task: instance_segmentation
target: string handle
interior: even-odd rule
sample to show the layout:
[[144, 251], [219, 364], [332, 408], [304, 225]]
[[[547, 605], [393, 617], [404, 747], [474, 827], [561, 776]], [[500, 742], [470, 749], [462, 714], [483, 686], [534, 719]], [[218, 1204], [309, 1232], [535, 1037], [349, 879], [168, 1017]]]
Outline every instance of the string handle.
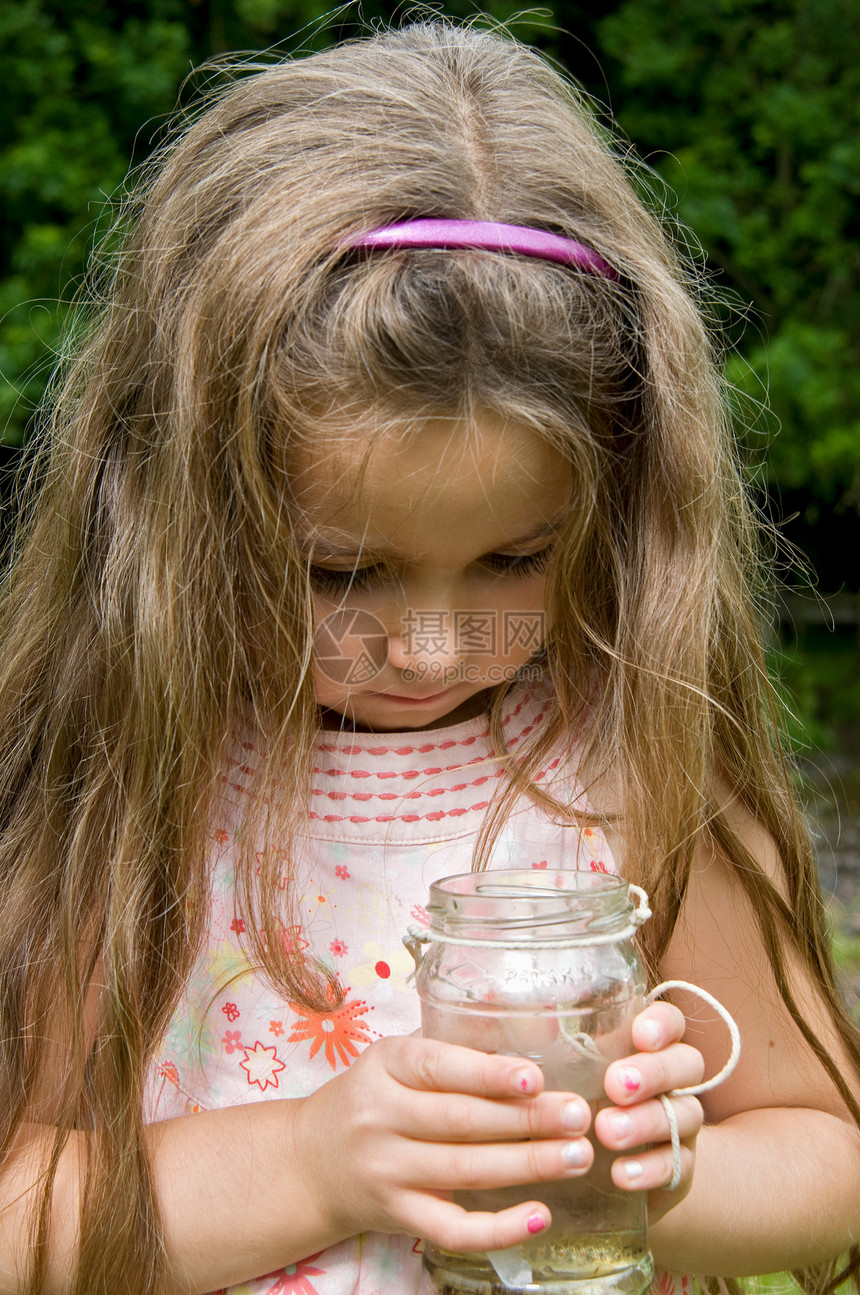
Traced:
[[726, 1080], [735, 1068], [739, 1059], [741, 1046], [740, 1033], [736, 1023], [725, 1007], [710, 993], [686, 981], [680, 980], [670, 980], [661, 983], [649, 992], [645, 1001], [648, 1006], [670, 989], [684, 989], [701, 998], [713, 1008], [727, 1025], [731, 1040], [731, 1048], [728, 1060], [717, 1074], [699, 1084], [671, 1090], [669, 1094], [660, 1094], [659, 1099], [666, 1113], [669, 1126], [672, 1149], [673, 1173], [666, 1190], [676, 1190], [681, 1180], [680, 1142], [677, 1120], [670, 1098], [687, 1095], [698, 1095], [717, 1087]]

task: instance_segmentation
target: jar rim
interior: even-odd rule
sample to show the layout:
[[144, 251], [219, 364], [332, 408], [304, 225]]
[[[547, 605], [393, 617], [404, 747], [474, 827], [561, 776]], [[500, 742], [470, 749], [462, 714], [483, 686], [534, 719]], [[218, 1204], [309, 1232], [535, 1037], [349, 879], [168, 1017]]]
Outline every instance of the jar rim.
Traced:
[[557, 869], [542, 871], [519, 869], [494, 869], [446, 876], [431, 884], [428, 908], [431, 929], [437, 931], [468, 928], [474, 933], [484, 932], [493, 940], [509, 938], [513, 932], [522, 932], [531, 940], [556, 939], [560, 927], [566, 928], [566, 938], [587, 938], [601, 932], [608, 933], [628, 924], [634, 907], [628, 883], [618, 875], [582, 869]]

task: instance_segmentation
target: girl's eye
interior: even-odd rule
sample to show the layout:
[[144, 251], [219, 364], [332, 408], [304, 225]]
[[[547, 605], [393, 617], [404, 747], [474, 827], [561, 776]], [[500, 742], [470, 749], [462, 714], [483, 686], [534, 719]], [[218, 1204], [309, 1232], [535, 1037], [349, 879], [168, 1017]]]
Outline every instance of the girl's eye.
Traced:
[[347, 569], [334, 569], [317, 566], [310, 564], [308, 568], [309, 581], [313, 589], [318, 592], [338, 596], [349, 592], [366, 590], [383, 578], [384, 570], [381, 566], [375, 565], [351, 570]]
[[481, 561], [482, 565], [501, 575], [523, 576], [544, 571], [547, 566], [553, 546], [548, 546], [537, 552], [525, 555], [493, 554], [486, 555]]
[[[361, 568], [353, 569], [328, 568], [309, 564], [308, 571], [310, 584], [316, 592], [337, 597], [353, 592], [362, 592], [380, 584], [389, 575], [388, 568], [378, 563]], [[545, 570], [551, 553], [552, 545], [537, 552], [524, 555], [516, 555], [499, 553], [489, 554], [480, 559], [480, 565], [501, 576], [523, 577]]]

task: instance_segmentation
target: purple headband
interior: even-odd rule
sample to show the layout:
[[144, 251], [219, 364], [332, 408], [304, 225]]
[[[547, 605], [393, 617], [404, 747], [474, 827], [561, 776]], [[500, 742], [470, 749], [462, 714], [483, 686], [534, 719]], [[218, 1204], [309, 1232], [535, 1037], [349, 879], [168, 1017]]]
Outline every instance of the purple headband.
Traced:
[[381, 227], [348, 240], [349, 246], [355, 248], [477, 248], [490, 251], [511, 252], [570, 266], [611, 279], [618, 277], [613, 268], [594, 250], [579, 242], [539, 229], [508, 224], [468, 220], [427, 218], [412, 220]]

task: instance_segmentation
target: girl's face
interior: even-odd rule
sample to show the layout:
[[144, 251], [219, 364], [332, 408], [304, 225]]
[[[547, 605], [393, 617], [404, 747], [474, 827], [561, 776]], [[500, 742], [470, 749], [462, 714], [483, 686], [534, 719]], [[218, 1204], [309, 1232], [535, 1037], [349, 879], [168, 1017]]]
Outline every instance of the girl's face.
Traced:
[[541, 647], [545, 637], [545, 570], [556, 532], [570, 500], [570, 467], [564, 458], [533, 431], [487, 413], [467, 422], [432, 418], [402, 437], [387, 432], [374, 439], [359, 432], [300, 455], [292, 483], [301, 521], [300, 539], [309, 568], [315, 607], [315, 685], [325, 727], [340, 727], [344, 718], [358, 728], [386, 731], [429, 728], [475, 716], [486, 707], [486, 690], [513, 676]]

